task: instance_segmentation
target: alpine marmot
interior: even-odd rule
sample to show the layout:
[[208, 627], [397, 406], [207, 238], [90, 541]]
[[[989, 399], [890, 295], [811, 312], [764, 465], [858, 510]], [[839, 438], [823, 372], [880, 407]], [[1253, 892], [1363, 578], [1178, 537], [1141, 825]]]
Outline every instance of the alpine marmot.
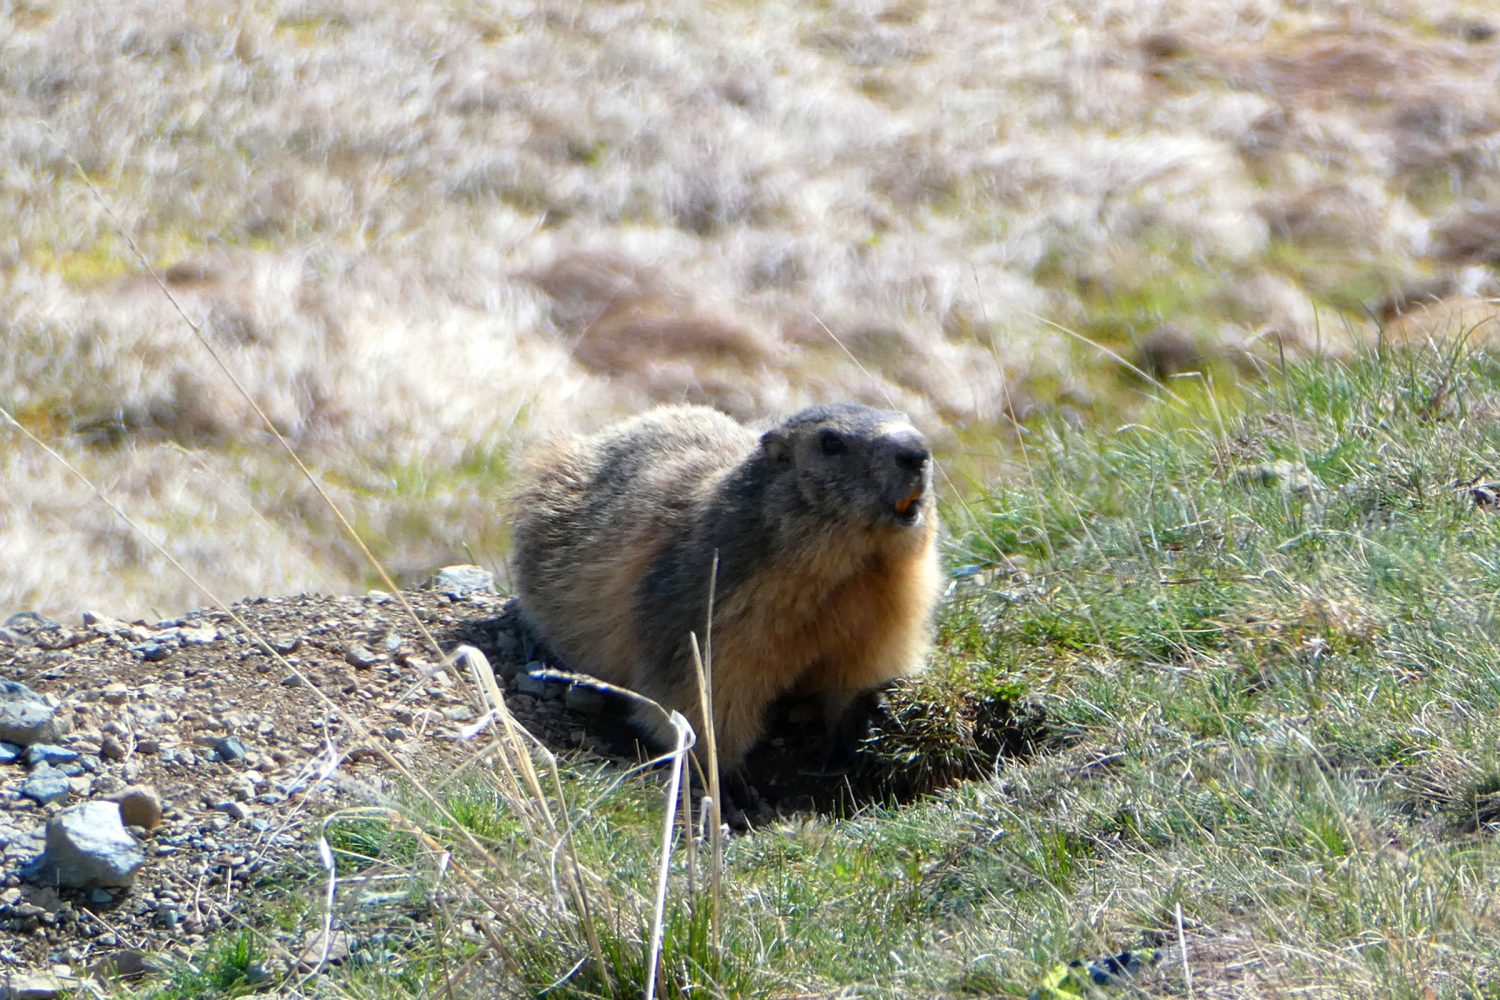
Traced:
[[[587, 437], [561, 439], [539, 449], [515, 499], [513, 564], [523, 621], [568, 667], [630, 689], [684, 714], [703, 733], [689, 633], [703, 643], [715, 552], [719, 557], [712, 623], [713, 718], [721, 770], [734, 770], [762, 733], [767, 706], [791, 689], [821, 696], [828, 721], [836, 725], [856, 696], [920, 668], [930, 644], [933, 611], [941, 586], [930, 451], [926, 440], [902, 414], [852, 404], [808, 407], [760, 436], [711, 407], [662, 406]], [[657, 713], [643, 709], [637, 717], [664, 738], [671, 734]]]

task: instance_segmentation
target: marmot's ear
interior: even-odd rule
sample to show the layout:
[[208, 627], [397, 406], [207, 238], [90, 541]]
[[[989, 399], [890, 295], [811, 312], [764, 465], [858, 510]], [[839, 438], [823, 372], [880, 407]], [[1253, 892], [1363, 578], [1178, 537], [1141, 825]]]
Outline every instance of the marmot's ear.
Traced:
[[776, 430], [765, 432], [761, 439], [762, 448], [768, 465], [773, 473], [791, 467], [793, 459], [793, 451], [791, 441], [783, 434]]

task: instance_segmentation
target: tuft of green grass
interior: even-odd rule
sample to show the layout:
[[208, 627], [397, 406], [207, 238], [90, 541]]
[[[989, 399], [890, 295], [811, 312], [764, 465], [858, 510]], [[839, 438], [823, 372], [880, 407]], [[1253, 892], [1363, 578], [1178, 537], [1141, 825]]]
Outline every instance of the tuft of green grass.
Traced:
[[270, 989], [274, 983], [264, 970], [265, 955], [257, 945], [254, 935], [246, 930], [219, 936], [191, 963], [183, 966], [170, 973], [166, 982], [141, 995], [142, 1000], [221, 1000], [252, 995]]
[[406, 866], [412, 863], [418, 851], [417, 841], [411, 834], [395, 828], [387, 818], [380, 816], [346, 816], [338, 816], [326, 824], [323, 832], [334, 858], [338, 874], [345, 875], [361, 872], [377, 866]]

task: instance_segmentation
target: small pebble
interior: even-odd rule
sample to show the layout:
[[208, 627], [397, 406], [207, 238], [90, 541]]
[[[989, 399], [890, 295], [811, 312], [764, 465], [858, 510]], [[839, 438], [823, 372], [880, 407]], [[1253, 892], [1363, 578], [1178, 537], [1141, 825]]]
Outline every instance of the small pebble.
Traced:
[[273, 651], [281, 655], [288, 655], [294, 652], [301, 646], [302, 638], [298, 635], [271, 636], [269, 643]]
[[373, 651], [361, 643], [350, 643], [345, 652], [345, 660], [352, 665], [360, 669], [368, 669], [385, 661], [386, 657]]
[[47, 764], [42, 764], [33, 769], [29, 777], [22, 785], [20, 791], [21, 795], [43, 805], [65, 799], [71, 793], [71, 783], [67, 775]]
[[27, 758], [28, 766], [34, 768], [40, 764], [60, 765], [78, 760], [80, 755], [77, 751], [53, 744], [37, 743], [27, 748]]
[[126, 825], [139, 827], [147, 831], [155, 830], [161, 824], [163, 812], [159, 797], [155, 790], [149, 786], [137, 785], [128, 788], [113, 797], [119, 806], [122, 819]]
[[216, 741], [213, 745], [213, 755], [216, 760], [227, 763], [241, 761], [245, 759], [247, 751], [242, 742], [237, 737], [224, 737]]

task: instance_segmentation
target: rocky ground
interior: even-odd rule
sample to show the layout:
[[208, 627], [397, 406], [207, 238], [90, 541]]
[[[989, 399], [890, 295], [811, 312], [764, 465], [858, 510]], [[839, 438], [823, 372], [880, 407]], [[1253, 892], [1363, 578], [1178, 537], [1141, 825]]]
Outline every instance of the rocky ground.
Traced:
[[[159, 956], [188, 955], [209, 936], [241, 921], [244, 901], [261, 885], [285, 880], [287, 871], [318, 872], [318, 824], [333, 808], [382, 802], [393, 770], [371, 741], [419, 774], [453, 773], [477, 763], [482, 745], [470, 728], [483, 711], [473, 686], [456, 670], [444, 670], [439, 653], [468, 642], [486, 653], [505, 683], [507, 704], [529, 730], [554, 749], [634, 761], [639, 753], [622, 704], [595, 689], [542, 678], [526, 670], [528, 650], [508, 604], [479, 578], [439, 575], [429, 587], [397, 595], [263, 597], [154, 624], [89, 614], [73, 625], [25, 612], [8, 617], [0, 635], [0, 804], [0, 968], [9, 973], [78, 976], [149, 966]], [[779, 730], [753, 761], [760, 798], [750, 818], [848, 800], [859, 784], [803, 769], [815, 756], [804, 705], [778, 708]], [[86, 808], [115, 826], [93, 835], [140, 854], [132, 861], [91, 860], [115, 874], [73, 873], [46, 829], [63, 816], [81, 819]], [[109, 810], [91, 804], [119, 802], [128, 834]], [[283, 944], [292, 957], [310, 944], [296, 936]], [[314, 941], [303, 966], [317, 966], [320, 949]]]

